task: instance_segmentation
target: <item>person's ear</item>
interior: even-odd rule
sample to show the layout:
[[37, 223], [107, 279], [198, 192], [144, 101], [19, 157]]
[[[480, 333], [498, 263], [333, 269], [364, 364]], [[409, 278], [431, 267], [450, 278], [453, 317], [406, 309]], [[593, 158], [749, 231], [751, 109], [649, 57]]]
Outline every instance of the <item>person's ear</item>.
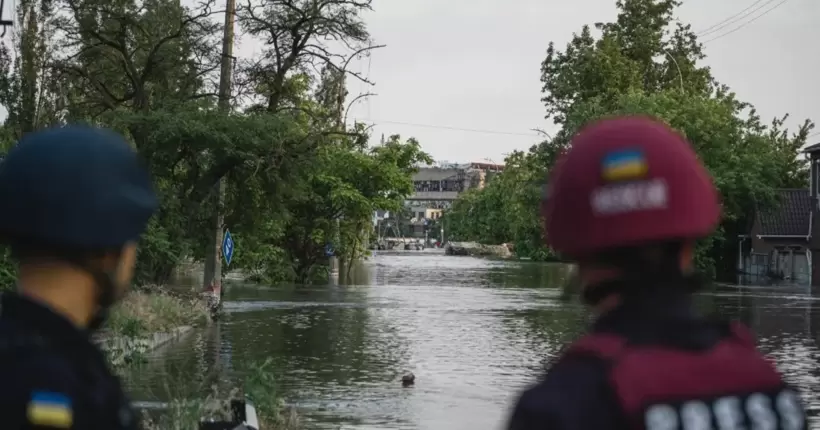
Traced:
[[137, 258], [137, 246], [135, 242], [129, 242], [124, 245], [120, 251], [106, 254], [103, 263], [107, 273], [111, 275], [118, 289], [118, 296], [122, 296], [128, 289], [132, 281]]
[[680, 263], [681, 273], [688, 274], [694, 271], [694, 256], [696, 244], [694, 241], [687, 241], [682, 244], [680, 251]]

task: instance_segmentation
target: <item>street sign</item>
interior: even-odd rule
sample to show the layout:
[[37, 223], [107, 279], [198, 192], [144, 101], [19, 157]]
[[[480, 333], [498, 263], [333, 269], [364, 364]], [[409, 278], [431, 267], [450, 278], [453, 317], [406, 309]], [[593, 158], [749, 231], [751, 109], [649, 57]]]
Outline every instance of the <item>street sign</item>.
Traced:
[[325, 248], [325, 254], [327, 257], [331, 257], [333, 256], [335, 252], [333, 247], [331, 244], [327, 244]]
[[227, 231], [226, 229], [222, 245], [222, 251], [227, 265], [230, 265], [234, 251], [234, 242], [230, 233], [228, 229]]

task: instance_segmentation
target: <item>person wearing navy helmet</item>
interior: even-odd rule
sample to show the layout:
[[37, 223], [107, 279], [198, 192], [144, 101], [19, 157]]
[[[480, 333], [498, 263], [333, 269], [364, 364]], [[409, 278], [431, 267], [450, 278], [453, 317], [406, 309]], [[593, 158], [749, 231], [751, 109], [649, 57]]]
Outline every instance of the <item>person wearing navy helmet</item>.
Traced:
[[109, 130], [70, 125], [26, 134], [8, 153], [0, 165], [0, 200], [5, 207], [0, 213], [0, 241], [7, 245], [18, 264], [17, 291], [3, 294], [0, 300], [0, 429], [137, 429], [138, 422], [118, 379], [114, 376], [92, 337], [103, 324], [111, 307], [126, 294], [133, 276], [137, 253], [137, 242], [159, 204], [149, 173], [136, 152], [121, 135]]
[[694, 269], [693, 259], [696, 241], [713, 233], [720, 220], [720, 201], [712, 179], [685, 138], [661, 122], [644, 116], [612, 117], [587, 125], [572, 139], [571, 146], [552, 169], [542, 207], [548, 244], [564, 257], [575, 262], [582, 298], [596, 318], [590, 333], [568, 346], [549, 369], [544, 380], [520, 395], [507, 428], [511, 430], [708, 429], [807, 429], [805, 409], [796, 391], [787, 385], [773, 366], [757, 351], [752, 334], [740, 324], [707, 320], [696, 314], [690, 295], [702, 285]]

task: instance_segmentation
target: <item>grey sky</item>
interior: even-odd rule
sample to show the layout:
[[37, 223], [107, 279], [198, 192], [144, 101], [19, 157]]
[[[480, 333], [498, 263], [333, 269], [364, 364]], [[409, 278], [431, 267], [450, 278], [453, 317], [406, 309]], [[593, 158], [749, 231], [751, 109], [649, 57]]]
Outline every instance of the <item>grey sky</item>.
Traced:
[[[417, 137], [425, 149], [439, 160], [476, 161], [487, 158], [502, 162], [504, 153], [527, 148], [538, 140], [529, 129], [539, 127], [553, 132], [554, 127], [543, 119], [543, 108], [540, 99], [539, 67], [549, 41], [555, 41], [561, 48], [583, 24], [615, 19], [615, 0], [446, 0], [376, 0], [374, 12], [366, 18], [375, 42], [389, 46], [373, 53], [368, 74], [377, 85], [374, 91], [379, 95], [351, 109], [351, 117], [376, 122], [374, 140], [382, 133]], [[820, 3], [816, 0], [788, 0], [780, 6], [743, 28], [707, 44], [708, 63], [719, 80], [731, 86], [743, 100], [753, 103], [765, 119], [788, 112], [792, 114], [790, 126], [808, 118], [820, 119], [820, 57], [816, 52], [816, 43], [820, 38]], [[679, 19], [692, 24], [695, 31], [703, 30], [751, 5], [755, 0], [689, 0], [679, 9]], [[705, 40], [722, 35], [783, 1], [776, 0], [737, 23], [705, 36]], [[508, 135], [451, 130], [387, 123], [399, 122], [524, 134]], [[354, 95], [365, 88], [351, 82], [350, 91]], [[367, 74], [368, 63], [353, 68]]]

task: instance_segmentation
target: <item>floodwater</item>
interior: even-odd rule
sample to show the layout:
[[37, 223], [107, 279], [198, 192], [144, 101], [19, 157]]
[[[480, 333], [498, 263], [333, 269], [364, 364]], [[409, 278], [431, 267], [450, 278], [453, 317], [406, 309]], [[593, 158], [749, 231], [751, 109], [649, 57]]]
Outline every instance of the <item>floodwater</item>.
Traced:
[[[131, 370], [126, 379], [135, 400], [162, 401], [171, 398], [200, 396], [215, 384], [234, 384], [252, 364], [269, 360], [281, 394], [300, 411], [310, 429], [374, 429], [465, 430], [502, 428], [516, 393], [537, 379], [550, 357], [582, 332], [588, 320], [580, 306], [559, 301], [559, 289], [568, 272], [564, 266], [523, 262], [496, 261], [418, 252], [379, 254], [356, 270], [348, 285], [268, 288], [235, 286], [227, 291], [226, 315], [220, 323], [148, 355], [147, 362]], [[718, 292], [700, 296], [699, 304], [705, 312], [743, 321], [756, 331], [763, 349], [775, 359], [787, 378], [801, 389], [813, 413], [820, 408], [820, 301], [813, 299], [808, 289], [787, 287], [767, 288], [723, 287]], [[401, 388], [400, 377], [407, 370], [417, 375], [414, 388]]]

